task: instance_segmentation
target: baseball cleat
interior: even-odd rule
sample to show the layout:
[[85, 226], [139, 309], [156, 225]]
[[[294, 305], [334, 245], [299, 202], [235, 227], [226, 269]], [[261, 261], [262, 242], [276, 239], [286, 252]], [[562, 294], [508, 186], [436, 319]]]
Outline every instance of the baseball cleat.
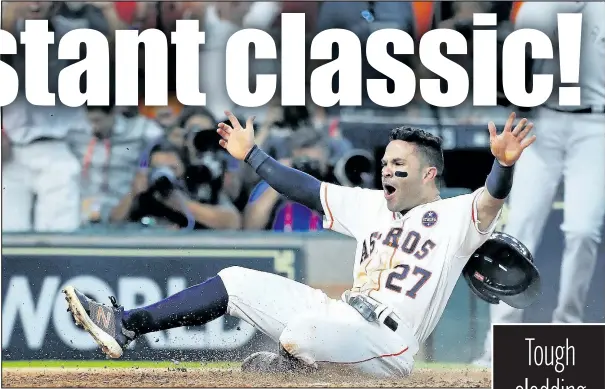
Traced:
[[264, 351], [251, 354], [243, 361], [241, 367], [242, 372], [265, 373], [311, 373], [317, 369], [281, 351], [280, 354]]
[[243, 360], [241, 367], [242, 372], [268, 373], [273, 372], [279, 372], [279, 355], [275, 353], [271, 352], [261, 351], [252, 354]]
[[124, 328], [122, 323], [122, 319], [124, 308], [118, 305], [114, 297], [110, 297], [112, 307], [98, 303], [87, 297], [72, 286], [66, 286], [62, 291], [65, 295], [66, 300], [69, 306], [68, 310], [72, 313], [75, 323], [89, 333], [101, 348], [105, 354], [112, 358], [119, 358], [123, 355], [123, 350], [135, 337], [135, 333]]

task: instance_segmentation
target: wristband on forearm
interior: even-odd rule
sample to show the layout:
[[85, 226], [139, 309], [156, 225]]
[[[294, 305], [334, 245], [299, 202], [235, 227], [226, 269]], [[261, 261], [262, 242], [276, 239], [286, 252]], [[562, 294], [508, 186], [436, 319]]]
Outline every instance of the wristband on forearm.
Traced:
[[255, 144], [245, 157], [244, 161], [251, 166], [254, 170], [256, 172], [261, 164], [270, 157]]
[[512, 187], [513, 179], [514, 165], [510, 166], [504, 166], [499, 163], [498, 160], [494, 160], [491, 172], [489, 174], [486, 181], [486, 186], [487, 190], [491, 196], [497, 199], [505, 199], [509, 194]]

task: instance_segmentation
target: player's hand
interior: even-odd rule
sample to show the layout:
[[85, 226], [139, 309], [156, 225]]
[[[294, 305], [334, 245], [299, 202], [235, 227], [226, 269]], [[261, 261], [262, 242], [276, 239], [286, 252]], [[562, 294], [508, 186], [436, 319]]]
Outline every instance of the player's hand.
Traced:
[[182, 211], [183, 203], [189, 201], [189, 197], [184, 192], [175, 189], [171, 191], [171, 192], [167, 198], [162, 199], [162, 203], [173, 210], [181, 212]]
[[509, 117], [502, 133], [498, 135], [495, 124], [491, 121], [488, 125], [490, 136], [490, 149], [495, 158], [504, 166], [512, 166], [519, 158], [524, 149], [531, 145], [536, 139], [535, 134], [528, 138], [526, 137], [533, 127], [533, 123], [528, 123], [527, 119], [523, 118], [519, 122], [513, 129], [513, 124], [516, 116], [513, 111]]
[[244, 129], [235, 116], [230, 111], [225, 111], [225, 113], [231, 122], [234, 128], [224, 123], [219, 123], [217, 131], [222, 138], [218, 143], [224, 148], [235, 158], [243, 161], [254, 145], [254, 130], [253, 125], [254, 117], [250, 117], [247, 121]]

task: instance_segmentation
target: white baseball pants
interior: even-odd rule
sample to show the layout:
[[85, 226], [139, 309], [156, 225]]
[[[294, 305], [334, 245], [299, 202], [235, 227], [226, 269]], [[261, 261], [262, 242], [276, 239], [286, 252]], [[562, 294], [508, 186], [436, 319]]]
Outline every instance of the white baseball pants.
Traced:
[[311, 365], [346, 365], [364, 373], [379, 377], [402, 377], [411, 373], [413, 366], [413, 356], [417, 351], [416, 342], [410, 339], [414, 334], [407, 328], [401, 326], [396, 333], [382, 323], [366, 321], [356, 310], [343, 301], [331, 299], [321, 291], [281, 276], [240, 267], [229, 267], [218, 273], [224, 283], [229, 295], [228, 314], [240, 318], [281, 344], [291, 355]]
[[[81, 169], [78, 161], [63, 141], [40, 141], [24, 146], [13, 146], [12, 152], [13, 158], [2, 166], [2, 232], [28, 232], [33, 230], [39, 232], [69, 232], [77, 229], [80, 223], [80, 197], [79, 182]], [[34, 194], [36, 198], [34, 209]]]
[[[565, 237], [560, 279], [558, 302], [552, 320], [558, 323], [581, 323], [587, 294], [595, 268], [605, 213], [605, 114], [569, 114], [541, 108], [535, 121], [535, 133], [537, 138], [533, 145], [526, 149], [517, 163], [510, 199], [509, 218], [504, 230], [521, 241], [535, 254], [561, 178], [564, 180], [564, 219], [561, 229]], [[502, 303], [491, 307], [491, 319], [493, 323], [522, 323], [522, 311]], [[485, 346], [487, 355], [491, 355], [491, 333], [488, 333]]]

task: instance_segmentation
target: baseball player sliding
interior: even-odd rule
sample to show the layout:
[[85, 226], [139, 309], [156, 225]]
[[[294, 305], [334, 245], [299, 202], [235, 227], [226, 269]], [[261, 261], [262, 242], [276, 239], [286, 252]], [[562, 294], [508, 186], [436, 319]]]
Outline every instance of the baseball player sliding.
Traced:
[[225, 112], [233, 125], [219, 124], [220, 144], [234, 157], [247, 163], [273, 188], [289, 198], [323, 214], [325, 227], [355, 238], [357, 242], [352, 287], [338, 300], [327, 297], [323, 292], [281, 276], [238, 267], [225, 268], [214, 277], [149, 306], [126, 310], [110, 297], [112, 306], [102, 305], [86, 297], [70, 285], [63, 290], [76, 323], [88, 331], [109, 357], [119, 358], [127, 344], [143, 334], [183, 326], [202, 325], [226, 314], [239, 318], [252, 325], [279, 343], [280, 353], [259, 352], [251, 355], [243, 363], [242, 370], [260, 372], [313, 371], [325, 364], [343, 364], [378, 377], [401, 377], [411, 373], [419, 346], [435, 328], [465, 264], [473, 252], [487, 240], [494, 229], [502, 206], [512, 187], [513, 166], [527, 147], [534, 142], [535, 136], [527, 136], [533, 125], [523, 118], [514, 127], [515, 115], [511, 114], [502, 132], [498, 135], [494, 123], [489, 124], [491, 150], [496, 159], [484, 186], [471, 194], [445, 199], [440, 198], [437, 180], [442, 173], [444, 165], [441, 140], [422, 130], [404, 127], [393, 129], [382, 162], [382, 190], [343, 187], [323, 182], [274, 160], [254, 144], [253, 120], [249, 119], [244, 128], [230, 112]]
[[[535, 255], [546, 220], [552, 208], [552, 202], [562, 177], [564, 178], [564, 219], [561, 229], [565, 236], [560, 278], [558, 302], [551, 321], [558, 323], [575, 323], [582, 322], [587, 293], [594, 273], [605, 213], [605, 65], [605, 2], [534, 3], [526, 2], [521, 6], [515, 22], [515, 28], [534, 28], [548, 34], [553, 42], [553, 47], [558, 48], [557, 13], [566, 12], [582, 13], [582, 38], [580, 50], [580, 65], [579, 82], [581, 89], [582, 107], [559, 107], [557, 94], [538, 109], [536, 121], [539, 138], [533, 147], [524, 154], [517, 164], [515, 176], [516, 184], [510, 195], [508, 222], [504, 231], [518, 239]], [[523, 311], [504, 304], [491, 305], [491, 320], [495, 323], [518, 323], [523, 321]], [[535, 63], [536, 73], [547, 72], [557, 74], [559, 65], [558, 54], [553, 60], [540, 60]], [[474, 363], [481, 366], [491, 366], [491, 330], [485, 341], [485, 354]]]

